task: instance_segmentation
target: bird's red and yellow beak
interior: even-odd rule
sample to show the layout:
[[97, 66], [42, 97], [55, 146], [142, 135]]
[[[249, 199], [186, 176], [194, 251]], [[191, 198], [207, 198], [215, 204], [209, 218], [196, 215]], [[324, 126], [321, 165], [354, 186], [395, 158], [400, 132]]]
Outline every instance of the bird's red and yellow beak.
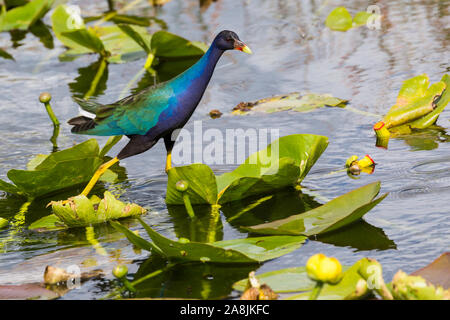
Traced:
[[244, 52], [248, 54], [252, 54], [252, 51], [250, 49], [244, 42], [240, 41], [236, 41], [234, 45], [234, 49], [237, 50]]

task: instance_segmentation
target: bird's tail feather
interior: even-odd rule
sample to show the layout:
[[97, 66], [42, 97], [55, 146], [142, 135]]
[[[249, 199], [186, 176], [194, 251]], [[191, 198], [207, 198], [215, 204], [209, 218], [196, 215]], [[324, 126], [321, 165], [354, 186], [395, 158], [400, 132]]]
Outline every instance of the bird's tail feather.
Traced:
[[87, 117], [83, 116], [80, 116], [73, 118], [68, 121], [68, 124], [73, 125], [73, 126], [71, 130], [72, 133], [79, 133], [85, 131], [86, 131], [95, 127], [95, 123], [94, 119]]
[[73, 100], [84, 110], [91, 113], [96, 114], [97, 112], [103, 105], [96, 102], [90, 101], [85, 100], [77, 97], [73, 97]]

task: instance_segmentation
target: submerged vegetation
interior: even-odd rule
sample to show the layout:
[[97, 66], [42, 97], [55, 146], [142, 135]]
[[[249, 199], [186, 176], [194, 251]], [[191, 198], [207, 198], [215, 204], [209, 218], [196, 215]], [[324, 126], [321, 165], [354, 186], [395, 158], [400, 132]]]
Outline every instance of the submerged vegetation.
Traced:
[[[338, 260], [321, 254], [312, 255], [304, 267], [297, 265], [260, 274], [254, 273], [261, 264], [292, 254], [305, 257], [303, 247], [315, 241], [358, 250], [385, 250], [397, 247], [382, 229], [363, 220], [366, 214], [389, 196], [381, 192], [381, 181], [371, 181], [355, 186], [330, 200], [304, 181], [329, 145], [329, 137], [322, 135], [296, 133], [282, 136], [255, 153], [234, 169], [220, 170], [201, 163], [172, 167], [167, 172], [164, 200], [173, 232], [167, 236], [151, 206], [119, 200], [124, 194], [121, 183], [127, 180], [123, 167], [115, 164], [101, 175], [102, 186], [94, 190], [94, 196], [76, 195], [79, 188], [87, 183], [101, 165], [112, 159], [107, 155], [122, 137], [112, 136], [101, 149], [96, 139], [89, 139], [62, 150], [58, 145], [61, 124], [50, 104], [52, 95], [45, 91], [39, 97], [53, 125], [51, 154], [37, 154], [28, 161], [26, 168], [10, 169], [6, 174], [9, 181], [0, 179], [0, 190], [4, 191], [4, 198], [19, 209], [12, 215], [0, 217], [0, 233], [6, 235], [0, 244], [0, 257], [17, 238], [27, 232], [58, 238], [68, 237], [75, 245], [91, 247], [98, 256], [109, 257], [109, 273], [92, 268], [80, 275], [82, 282], [101, 277], [117, 278], [109, 282], [105, 298], [152, 298], [161, 296], [159, 288], [165, 285], [164, 297], [210, 299], [227, 298], [234, 289], [244, 300], [295, 299], [449, 299], [450, 295], [440, 271], [432, 266], [429, 274], [409, 275], [399, 270], [389, 284], [384, 282], [381, 264], [374, 259], [362, 258], [352, 265], [342, 266]], [[54, 38], [66, 48], [58, 57], [60, 64], [78, 63], [89, 55], [98, 59], [90, 65], [79, 69], [79, 76], [69, 84], [73, 97], [87, 100], [101, 95], [105, 91], [109, 64], [139, 63], [139, 71], [124, 82], [120, 97], [170, 79], [192, 66], [207, 50], [207, 45], [198, 39], [189, 40], [167, 31], [167, 24], [156, 16], [127, 15], [134, 2], [115, 10], [113, 1], [108, 1], [108, 11], [96, 16], [82, 16], [79, 7], [50, 0], [4, 1], [0, 4], [0, 32], [29, 32], [39, 38], [48, 50], [54, 47]], [[395, 103], [381, 120], [374, 125], [378, 146], [386, 148], [390, 138], [406, 138], [436, 127], [436, 122], [450, 100], [450, 80], [446, 73], [438, 83], [431, 84], [426, 73], [404, 80]], [[301, 91], [240, 103], [232, 110], [231, 115], [276, 117], [278, 113], [309, 113], [335, 110], [373, 118], [374, 114], [352, 106], [350, 97], [343, 99], [329, 94]], [[69, 283], [77, 277], [69, 270], [42, 264], [44, 284], [19, 285], [11, 289], [21, 298], [58, 298], [73, 288]], [[338, 7], [331, 11], [322, 26], [339, 32], [362, 26], [381, 15], [363, 10], [352, 17], [346, 8]], [[373, 174], [376, 163], [370, 156], [352, 156], [336, 171], [326, 172], [327, 179], [337, 179], [336, 173], [345, 171], [353, 178], [362, 172]], [[121, 261], [120, 254], [99, 240], [102, 236], [107, 242], [118, 241], [130, 246], [139, 258], [139, 270], [130, 276], [126, 265], [131, 261]], [[236, 232], [231, 239], [223, 236], [225, 222]], [[0, 49], [0, 57], [14, 61], [10, 49]], [[170, 278], [179, 270], [183, 270], [185, 279]], [[216, 109], [210, 112], [211, 118], [219, 118], [223, 113]], [[137, 221], [146, 234], [133, 230]], [[163, 5], [166, 1], [149, 1], [149, 5]], [[377, 275], [377, 287], [372, 287], [372, 275]], [[53, 195], [66, 200], [48, 202]], [[97, 261], [82, 261], [84, 265], [97, 265]], [[340, 150], [344, 163], [347, 150]], [[439, 261], [448, 269], [448, 259]], [[47, 14], [51, 25], [43, 23]]]

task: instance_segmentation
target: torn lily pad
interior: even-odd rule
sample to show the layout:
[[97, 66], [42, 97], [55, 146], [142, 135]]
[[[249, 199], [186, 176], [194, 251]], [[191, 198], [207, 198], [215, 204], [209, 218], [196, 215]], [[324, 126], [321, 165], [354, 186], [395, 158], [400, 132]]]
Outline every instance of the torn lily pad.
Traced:
[[325, 106], [336, 107], [344, 107], [349, 102], [347, 100], [336, 98], [329, 94], [303, 93], [295, 92], [284, 95], [279, 95], [250, 102], [241, 102], [234, 108], [232, 113], [240, 115], [249, 114], [257, 112], [271, 113], [289, 110], [299, 112], [308, 112]]
[[53, 214], [45, 217], [33, 223], [29, 228], [41, 231], [54, 230], [75, 227], [82, 227], [105, 222], [111, 220], [115, 220], [129, 217], [138, 216], [144, 214], [147, 210], [136, 204], [125, 203], [115, 198], [110, 192], [105, 191], [103, 200], [94, 195], [89, 199], [83, 195], [79, 195], [68, 199], [67, 203], [63, 204], [63, 201], [52, 201], [51, 203]]
[[79, 195], [69, 199], [65, 205], [62, 201], [52, 201], [52, 211], [61, 221], [69, 227], [75, 227], [106, 222], [106, 221], [141, 215], [145, 213], [147, 210], [136, 204], [126, 204], [123, 202], [116, 199], [110, 192], [106, 191], [104, 194], [104, 199], [100, 200], [98, 197], [94, 196], [89, 199], [83, 195]]

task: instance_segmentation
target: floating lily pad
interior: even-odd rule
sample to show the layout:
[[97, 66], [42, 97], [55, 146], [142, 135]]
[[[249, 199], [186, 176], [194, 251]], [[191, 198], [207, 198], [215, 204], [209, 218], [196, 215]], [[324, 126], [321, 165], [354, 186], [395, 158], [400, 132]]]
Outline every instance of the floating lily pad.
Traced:
[[[267, 284], [275, 293], [282, 293], [303, 292], [288, 297], [287, 300], [301, 300], [308, 299], [312, 290], [316, 284], [308, 277], [305, 267], [295, 267], [267, 272], [256, 276], [261, 284]], [[360, 265], [360, 260], [350, 267], [344, 266], [343, 278], [337, 285], [324, 284], [322, 289], [318, 298], [320, 300], [332, 300], [355, 299], [361, 299], [368, 296], [369, 292], [365, 281], [358, 272]], [[234, 289], [242, 292], [246, 289], [248, 278], [236, 282], [233, 286]], [[360, 287], [357, 290], [357, 283]]]
[[195, 261], [217, 263], [257, 263], [273, 259], [293, 251], [300, 247], [306, 239], [306, 237], [300, 236], [280, 236], [237, 239], [207, 243], [184, 241], [174, 241], [167, 238], [154, 231], [140, 219], [139, 220], [149, 235], [153, 242], [149, 242], [135, 234], [117, 222], [110, 222], [114, 227], [125, 234], [131, 243], [145, 250], [154, 250], [170, 260], [179, 261]]
[[348, 102], [348, 100], [333, 97], [329, 94], [321, 94], [309, 93], [301, 94], [297, 92], [288, 94], [270, 97], [251, 102], [242, 102], [233, 109], [233, 114], [243, 115], [258, 112], [270, 113], [290, 110], [298, 112], [308, 112], [325, 106], [336, 107], [344, 107]]
[[22, 6], [17, 7], [0, 14], [0, 31], [6, 31], [18, 29], [19, 30], [25, 30], [32, 26], [35, 22], [43, 17], [50, 9], [54, 1], [55, 0], [33, 0]]
[[[324, 285], [318, 297], [318, 300], [337, 300], [360, 299], [367, 297], [370, 293], [367, 289], [367, 284], [363, 277], [359, 273], [358, 271], [360, 267], [360, 260], [353, 265], [344, 272], [342, 280], [336, 285], [324, 284]], [[287, 298], [289, 300], [305, 300], [309, 298], [311, 292], [305, 292], [298, 294], [294, 295]]]
[[345, 7], [338, 7], [333, 9], [326, 19], [325, 25], [332, 30], [339, 31], [346, 31], [352, 28], [361, 26], [366, 24], [370, 17], [372, 16], [377, 19], [380, 15], [376, 13], [366, 12], [357, 12], [353, 18]]
[[328, 139], [323, 136], [303, 134], [284, 136], [273, 142], [265, 149], [253, 154], [241, 165], [233, 171], [216, 177], [208, 166], [201, 164], [171, 168], [168, 173], [169, 177], [166, 200], [166, 204], [183, 204], [182, 192], [176, 190], [175, 184], [180, 180], [185, 180], [189, 182], [188, 194], [193, 204], [207, 204], [224, 203], [241, 199], [259, 194], [270, 193], [276, 190], [295, 185], [303, 179], [328, 145]]
[[[309, 278], [306, 272], [306, 267], [293, 267], [295, 268], [290, 268], [272, 271], [255, 276], [259, 281], [260, 284], [266, 284], [274, 291], [278, 293], [284, 293], [295, 292], [308, 291], [312, 290], [315, 286], [316, 282]], [[246, 290], [248, 279], [246, 278], [237, 282], [233, 285], [233, 289], [243, 292]]]
[[357, 189], [338, 197], [323, 205], [312, 210], [283, 219], [263, 224], [242, 228], [249, 232], [265, 234], [302, 235], [308, 236], [326, 233], [350, 224], [358, 220], [386, 197], [387, 194], [375, 199], [379, 192], [380, 188], [380, 182], [375, 182]]
[[357, 12], [353, 18], [353, 27], [357, 26], [361, 26], [366, 24], [369, 19], [373, 14], [373, 13], [362, 11], [361, 12]]
[[352, 17], [351, 15], [345, 7], [338, 7], [334, 9], [333, 9], [326, 19], [325, 24], [327, 27], [333, 30], [340, 31], [346, 31], [352, 28], [353, 24]]
[[39, 219], [31, 224], [28, 228], [31, 230], [40, 231], [38, 232], [50, 231], [54, 231], [58, 230], [67, 229], [68, 227], [59, 217], [54, 214], [51, 214]]
[[10, 193], [25, 196], [31, 198], [38, 198], [55, 192], [61, 190], [79, 185], [88, 182], [96, 170], [103, 163], [103, 157], [100, 157], [101, 152], [96, 139], [90, 139], [71, 148], [67, 149], [47, 155], [39, 155], [31, 160], [27, 166], [28, 170], [22, 170], [12, 169], [7, 174], [8, 177], [15, 185], [0, 180], [0, 189]]
[[431, 112], [427, 114], [423, 117], [411, 123], [411, 127], [418, 129], [423, 129], [435, 124], [439, 116], [445, 108], [450, 100], [450, 78], [448, 74], [445, 74], [441, 80], [445, 85], [445, 89], [442, 93], [437, 102], [435, 109]]
[[411, 129], [424, 129], [434, 124], [437, 120], [441, 112], [444, 110], [450, 99], [450, 78], [446, 73], [440, 81], [429, 86], [429, 79], [426, 73], [404, 81], [397, 98], [396, 104], [390, 108], [389, 112], [384, 116], [383, 120], [388, 128], [396, 135], [401, 134]]

